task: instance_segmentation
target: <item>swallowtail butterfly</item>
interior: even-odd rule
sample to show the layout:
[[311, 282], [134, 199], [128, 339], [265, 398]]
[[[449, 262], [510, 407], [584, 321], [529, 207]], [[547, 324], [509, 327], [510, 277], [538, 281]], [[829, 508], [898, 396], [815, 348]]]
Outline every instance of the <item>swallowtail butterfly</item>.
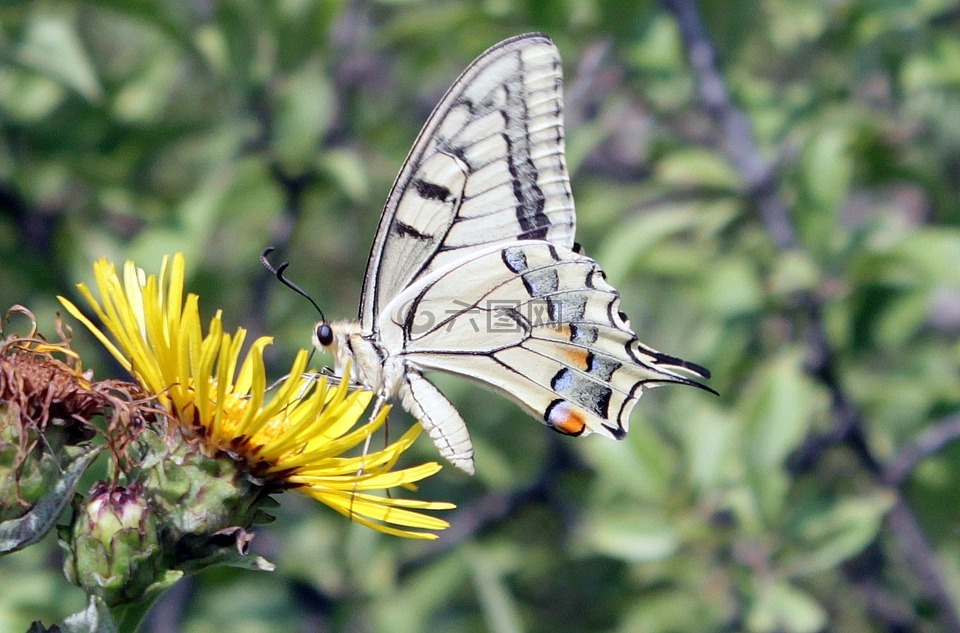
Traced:
[[422, 424], [444, 457], [465, 472], [474, 473], [473, 449], [467, 428], [458, 411], [422, 373], [433, 369], [467, 377], [510, 398], [546, 425], [569, 436], [596, 433], [620, 440], [626, 435], [630, 413], [645, 387], [669, 383], [703, 386], [683, 373], [708, 379], [707, 369], [646, 347], [638, 340], [620, 306], [619, 296], [595, 261], [585, 255], [574, 241], [576, 215], [565, 162], [561, 62], [556, 45], [543, 34], [526, 34], [500, 42], [478, 57], [453, 84], [425, 123], [388, 197], [367, 264], [357, 322], [318, 322], [312, 335], [315, 346], [333, 352], [338, 376], [350, 361], [351, 380], [379, 394], [378, 405], [394, 396]]

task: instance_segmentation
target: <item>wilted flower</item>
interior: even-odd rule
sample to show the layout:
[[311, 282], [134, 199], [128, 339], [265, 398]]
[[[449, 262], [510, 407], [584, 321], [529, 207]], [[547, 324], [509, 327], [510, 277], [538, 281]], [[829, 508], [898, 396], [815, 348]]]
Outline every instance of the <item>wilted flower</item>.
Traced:
[[[50, 342], [39, 336], [33, 314], [18, 305], [9, 311], [24, 314], [33, 326], [27, 336], [9, 335], [0, 341], [0, 495], [0, 552], [11, 551], [36, 541], [53, 526], [56, 517], [71, 497], [77, 480], [98, 450], [89, 442], [98, 431], [109, 436], [107, 444], [116, 450], [143, 426], [145, 412], [138, 407], [141, 398], [139, 385], [111, 380], [94, 382], [90, 373], [83, 371], [78, 356], [71, 348], [61, 332], [61, 342]], [[101, 417], [106, 421], [102, 424], [95, 420]], [[106, 433], [113, 427], [118, 433]]]
[[[202, 520], [204, 530], [238, 525], [236, 513], [253, 510], [247, 491], [237, 497], [222, 490], [223, 477], [235, 482], [243, 491], [254, 485], [267, 492], [282, 488], [297, 488], [356, 521], [386, 533], [415, 538], [437, 538], [431, 531], [446, 528], [448, 523], [419, 511], [449, 509], [452, 504], [386, 497], [372, 493], [398, 486], [408, 487], [441, 469], [435, 462], [392, 471], [398, 459], [419, 434], [418, 426], [385, 448], [362, 455], [344, 455], [359, 446], [386, 420], [386, 408], [374, 419], [361, 424], [372, 393], [349, 390], [345, 383], [333, 388], [326, 380], [305, 376], [307, 351], [299, 351], [286, 379], [273, 391], [268, 390], [262, 351], [272, 340], [267, 337], [257, 339], [240, 362], [246, 332], [239, 328], [235, 334], [224, 333], [219, 310], [203, 336], [196, 294], [183, 297], [184, 259], [180, 254], [163, 260], [160, 276], [149, 276], [127, 261], [122, 282], [114, 265], [102, 259], [94, 267], [100, 300], [83, 284], [77, 286], [104, 326], [103, 331], [69, 301], [59, 298], [68, 311], [87, 326], [148, 393], [152, 394], [206, 457], [232, 460], [238, 472], [214, 466], [221, 483], [192, 476], [212, 467], [197, 464], [195, 473], [174, 475], [166, 465], [153, 473], [158, 492], [153, 498], [178, 516], [179, 530], [186, 532], [201, 528], [196, 523]], [[217, 509], [229, 515], [210, 522]]]

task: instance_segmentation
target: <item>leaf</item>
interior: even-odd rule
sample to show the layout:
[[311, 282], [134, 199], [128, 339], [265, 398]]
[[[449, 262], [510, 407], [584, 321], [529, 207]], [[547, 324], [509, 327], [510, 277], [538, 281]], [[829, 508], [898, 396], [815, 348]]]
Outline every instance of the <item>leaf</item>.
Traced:
[[846, 127], [828, 126], [810, 141], [802, 156], [799, 187], [800, 198], [793, 214], [799, 232], [810, 251], [821, 254], [834, 250], [843, 234], [840, 230], [839, 217], [842, 203], [849, 196], [854, 166], [851, 132]]
[[804, 372], [802, 351], [791, 349], [757, 367], [753, 383], [746, 392], [745, 400], [740, 406], [744, 418], [742, 447], [747, 471], [747, 477], [756, 497], [756, 502], [762, 515], [770, 521], [780, 512], [789, 483], [783, 470], [784, 461], [798, 446], [810, 428], [816, 393]]
[[782, 465], [788, 456], [798, 445], [809, 429], [813, 408], [814, 392], [804, 372], [802, 350], [790, 349], [756, 368], [754, 383], [749, 390], [743, 405], [746, 458], [751, 466], [764, 470]]
[[40, 499], [34, 507], [24, 515], [16, 519], [0, 523], [0, 554], [16, 551], [37, 542], [53, 528], [57, 519], [72, 498], [81, 477], [87, 468], [100, 453], [103, 448], [87, 446], [79, 449], [79, 453], [64, 465], [63, 475], [50, 492]]
[[149, 586], [137, 602], [115, 607], [111, 614], [118, 624], [118, 629], [122, 632], [136, 632], [150, 608], [157, 599], [185, 575], [181, 570], [167, 570], [161, 579]]
[[820, 273], [816, 264], [806, 251], [792, 250], [780, 254], [773, 263], [773, 267], [768, 280], [770, 293], [776, 295], [787, 295], [792, 293], [813, 291], [820, 280]]
[[804, 633], [815, 633], [822, 630], [827, 625], [827, 613], [820, 604], [805, 592], [785, 581], [778, 581], [761, 589], [758, 599], [752, 606], [747, 616], [747, 629], [760, 633], [771, 632]]
[[688, 465], [691, 482], [702, 490], [708, 491], [721, 485], [726, 467], [733, 453], [732, 446], [736, 437], [735, 423], [730, 416], [711, 408], [701, 407], [694, 417], [678, 419], [677, 428], [684, 442], [685, 454], [684, 462]]
[[758, 273], [746, 258], [732, 256], [716, 260], [712, 263], [710, 275], [703, 281], [704, 289], [704, 301], [721, 318], [729, 318], [756, 312], [763, 306], [763, 290]]
[[826, 507], [805, 511], [796, 519], [794, 527], [790, 530], [797, 552], [783, 559], [783, 565], [800, 573], [809, 574], [831, 569], [859, 553], [877, 537], [884, 517], [895, 501], [895, 494], [884, 491], [873, 494], [840, 500]]
[[293, 169], [301, 169], [318, 150], [323, 134], [328, 130], [336, 109], [334, 94], [323, 67], [318, 60], [311, 60], [283, 80], [276, 95], [276, 110], [273, 131], [277, 152], [282, 163]]
[[619, 443], [597, 442], [582, 442], [577, 445], [600, 477], [595, 499], [601, 502], [616, 502], [626, 496], [632, 499], [639, 499], [660, 501], [669, 493], [670, 483], [674, 473], [675, 458], [670, 449], [650, 425], [634, 420], [634, 424], [625, 440]]
[[183, 565], [183, 573], [191, 575], [211, 567], [231, 567], [255, 571], [273, 572], [277, 566], [266, 559], [258, 555], [240, 553], [237, 548], [232, 546], [228, 546], [219, 549], [209, 555], [202, 558], [192, 559]]
[[700, 223], [699, 210], [695, 204], [685, 208], [674, 207], [668, 210], [643, 213], [620, 223], [617, 231], [611, 233], [605, 240], [596, 256], [598, 261], [602, 262], [604, 271], [612, 279], [627, 277], [630, 267], [648, 250], [657, 244], [671, 237], [696, 227]]
[[483, 611], [487, 625], [487, 630], [497, 633], [519, 633], [524, 630], [521, 621], [517, 604], [503, 580], [502, 573], [495, 562], [476, 548], [470, 548], [466, 554], [473, 574], [473, 578], [478, 594], [478, 600]]
[[657, 173], [660, 179], [670, 185], [685, 187], [693, 186], [737, 190], [743, 185], [739, 174], [719, 152], [699, 147], [691, 148], [687, 147], [672, 153], [657, 164]]
[[119, 633], [119, 629], [107, 605], [99, 597], [91, 596], [88, 606], [85, 610], [70, 616], [65, 619], [61, 630], [65, 633]]
[[619, 633], [676, 633], [682, 631], [697, 631], [712, 630], [711, 622], [715, 622], [724, 615], [713, 611], [719, 611], [714, 603], [720, 597], [706, 597], [684, 587], [668, 586], [656, 592], [646, 592], [637, 598], [634, 606], [629, 608], [615, 630]]
[[105, 97], [92, 62], [89, 58], [77, 33], [71, 16], [66, 13], [50, 11], [41, 11], [34, 14], [28, 25], [24, 41], [18, 52], [18, 58], [24, 65], [55, 79], [92, 102], [99, 102]]
[[815, 136], [806, 148], [803, 157], [804, 192], [810, 203], [819, 210], [834, 213], [848, 196], [852, 175], [851, 134], [848, 129], [840, 127], [828, 127]]
[[395, 591], [374, 603], [371, 607], [371, 620], [373, 624], [373, 630], [391, 631], [391, 633], [415, 633], [431, 630], [430, 624], [432, 615], [441, 610], [441, 606], [453, 602], [461, 588], [462, 584], [469, 576], [469, 565], [462, 556], [443, 556], [431, 564], [417, 567]]
[[597, 513], [584, 528], [582, 538], [583, 542], [597, 552], [614, 558], [631, 562], [641, 562], [665, 559], [676, 552], [680, 544], [680, 539], [675, 526], [665, 517], [654, 517], [641, 513], [629, 514]]
[[368, 201], [369, 187], [369, 181], [368, 172], [360, 156], [356, 151], [345, 148], [325, 150], [317, 158], [320, 167], [326, 175], [332, 179], [353, 202], [362, 203]]
[[909, 269], [905, 275], [908, 280], [912, 281], [960, 284], [960, 268], [955, 263], [960, 260], [960, 232], [942, 227], [928, 227], [911, 233], [891, 250], [891, 254], [897, 259], [909, 264]]

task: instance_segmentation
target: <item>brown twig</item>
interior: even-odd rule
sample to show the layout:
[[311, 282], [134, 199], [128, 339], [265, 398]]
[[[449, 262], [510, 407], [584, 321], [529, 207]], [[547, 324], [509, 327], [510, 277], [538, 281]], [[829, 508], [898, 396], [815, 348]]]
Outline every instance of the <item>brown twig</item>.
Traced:
[[778, 248], [784, 250], [796, 248], [796, 237], [786, 204], [777, 190], [774, 169], [763, 157], [755, 143], [748, 118], [733, 104], [717, 63], [715, 50], [705, 30], [696, 5], [692, 0], [663, 0], [664, 4], [677, 20], [689, 62], [695, 74], [698, 93], [707, 111], [719, 126], [723, 148], [745, 182], [750, 197], [756, 205], [761, 219]]
[[960, 413], [947, 417], [925, 428], [914, 440], [903, 447], [884, 469], [883, 474], [889, 485], [898, 487], [902, 485], [920, 462], [942, 450], [945, 446], [960, 439]]
[[[786, 203], [777, 189], [775, 174], [756, 146], [747, 117], [733, 104], [717, 63], [713, 45], [707, 35], [694, 0], [663, 0], [663, 4], [674, 16], [679, 26], [689, 62], [695, 73], [698, 91], [706, 109], [720, 129], [723, 148], [747, 185], [748, 191], [771, 238], [780, 250], [797, 249], [797, 241]], [[808, 364], [810, 371], [830, 392], [835, 419], [834, 428], [825, 435], [811, 436], [799, 452], [803, 457], [792, 466], [812, 466], [825, 449], [838, 444], [848, 445], [881, 484], [901, 483], [919, 460], [960, 436], [960, 418], [954, 419], [924, 434], [885, 469], [875, 459], [866, 441], [863, 415], [848, 396], [836, 371], [836, 355], [830, 347], [821, 316], [819, 299], [807, 297], [809, 322], [808, 335]], [[936, 603], [944, 624], [949, 630], [960, 631], [960, 615], [940, 571], [935, 554], [903, 494], [897, 489], [898, 498], [887, 518], [888, 525], [904, 551], [906, 559], [926, 595]]]

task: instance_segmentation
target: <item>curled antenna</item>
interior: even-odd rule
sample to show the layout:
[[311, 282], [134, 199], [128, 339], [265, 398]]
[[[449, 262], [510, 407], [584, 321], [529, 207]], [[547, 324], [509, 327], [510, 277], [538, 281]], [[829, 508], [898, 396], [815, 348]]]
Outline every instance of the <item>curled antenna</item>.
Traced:
[[296, 284], [288, 279], [284, 274], [290, 263], [285, 261], [275, 268], [269, 261], [268, 256], [276, 249], [272, 246], [265, 249], [261, 254], [261, 262], [267, 270], [274, 274], [279, 281], [309, 301], [314, 307], [320, 315], [322, 322], [326, 322], [325, 316], [317, 303], [301, 288]]

